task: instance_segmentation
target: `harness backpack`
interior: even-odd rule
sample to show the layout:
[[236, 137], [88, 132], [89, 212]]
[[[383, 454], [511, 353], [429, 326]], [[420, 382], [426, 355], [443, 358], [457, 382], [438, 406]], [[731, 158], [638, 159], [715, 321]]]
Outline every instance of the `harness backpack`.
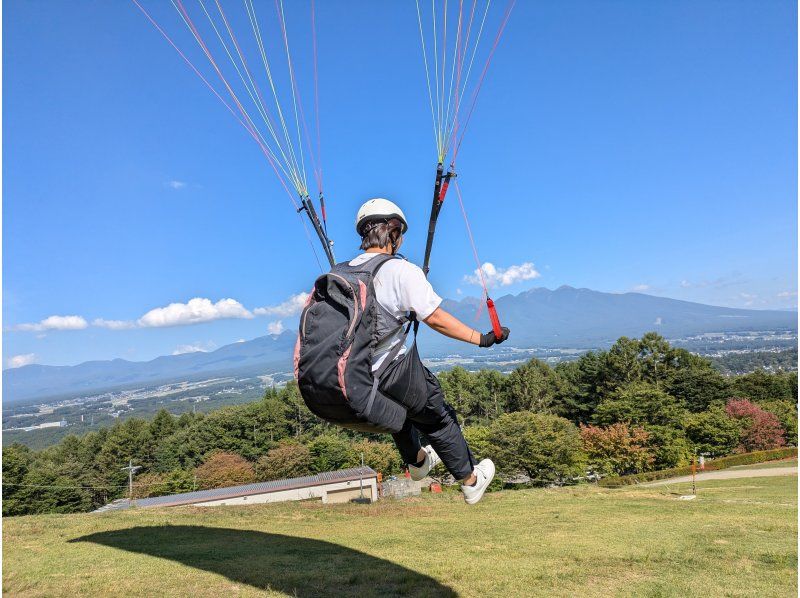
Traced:
[[[406, 419], [406, 408], [382, 393], [379, 387], [383, 375], [402, 349], [412, 324], [397, 319], [386, 311], [376, 300], [373, 281], [380, 268], [395, 256], [380, 254], [357, 266], [352, 266], [345, 262], [335, 265], [330, 272], [318, 278], [302, 312], [294, 356], [294, 369], [300, 392], [309, 410], [322, 419], [343, 427], [366, 432], [398, 432]], [[406, 328], [401, 341], [393, 346], [378, 369], [373, 372], [372, 367], [374, 350], [379, 343], [397, 333], [405, 324]]]

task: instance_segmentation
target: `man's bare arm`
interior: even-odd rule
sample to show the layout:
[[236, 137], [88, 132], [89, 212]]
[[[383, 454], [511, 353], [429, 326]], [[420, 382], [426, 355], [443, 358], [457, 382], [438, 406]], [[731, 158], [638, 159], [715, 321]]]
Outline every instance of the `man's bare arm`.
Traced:
[[454, 339], [477, 345], [480, 343], [481, 333], [471, 328], [463, 323], [440, 307], [423, 321], [429, 326], [436, 331], [444, 335]]

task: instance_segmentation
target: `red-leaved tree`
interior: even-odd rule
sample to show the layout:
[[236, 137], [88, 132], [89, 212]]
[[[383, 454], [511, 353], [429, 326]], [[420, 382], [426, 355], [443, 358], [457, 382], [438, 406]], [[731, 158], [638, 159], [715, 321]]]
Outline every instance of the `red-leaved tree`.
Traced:
[[587, 454], [590, 468], [597, 473], [604, 475], [624, 475], [648, 470], [654, 461], [654, 456], [647, 446], [648, 434], [642, 427], [631, 427], [625, 423], [616, 423], [605, 427], [581, 425], [580, 431], [584, 449]]
[[207, 456], [203, 464], [194, 469], [197, 477], [197, 484], [200, 489], [211, 489], [252, 483], [256, 481], [256, 477], [253, 465], [237, 454], [221, 451], [217, 451]]
[[735, 398], [728, 401], [726, 408], [728, 416], [741, 422], [743, 427], [740, 438], [738, 452], [747, 452], [779, 448], [785, 445], [784, 430], [776, 416], [748, 400]]

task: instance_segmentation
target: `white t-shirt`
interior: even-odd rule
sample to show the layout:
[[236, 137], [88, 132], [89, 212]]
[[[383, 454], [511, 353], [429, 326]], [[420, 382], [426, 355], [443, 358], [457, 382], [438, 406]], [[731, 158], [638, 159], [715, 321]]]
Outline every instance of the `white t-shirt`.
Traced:
[[[442, 300], [435, 292], [423, 273], [422, 269], [404, 259], [392, 259], [382, 266], [375, 277], [374, 284], [376, 299], [380, 305], [397, 318], [407, 317], [411, 311], [416, 313], [418, 320], [422, 321], [431, 315], [439, 306]], [[375, 360], [373, 364], [373, 370], [378, 368], [389, 350], [402, 339], [404, 329], [401, 329], [393, 336], [379, 344], [375, 351]], [[377, 253], [363, 253], [349, 262], [350, 266], [358, 266], [381, 254]], [[405, 352], [405, 346], [397, 356]]]

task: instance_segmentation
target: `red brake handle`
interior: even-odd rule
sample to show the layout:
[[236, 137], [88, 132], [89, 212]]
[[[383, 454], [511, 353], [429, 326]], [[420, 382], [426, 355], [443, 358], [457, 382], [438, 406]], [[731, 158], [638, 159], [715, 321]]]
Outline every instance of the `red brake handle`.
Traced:
[[499, 319], [493, 300], [487, 296], [487, 308], [491, 322], [493, 331], [497, 339], [502, 338], [503, 334], [502, 328]]
[[446, 178], [442, 184], [440, 189], [439, 196], [439, 203], [442, 204], [444, 200], [449, 186], [449, 182], [450, 182], [449, 178]]

